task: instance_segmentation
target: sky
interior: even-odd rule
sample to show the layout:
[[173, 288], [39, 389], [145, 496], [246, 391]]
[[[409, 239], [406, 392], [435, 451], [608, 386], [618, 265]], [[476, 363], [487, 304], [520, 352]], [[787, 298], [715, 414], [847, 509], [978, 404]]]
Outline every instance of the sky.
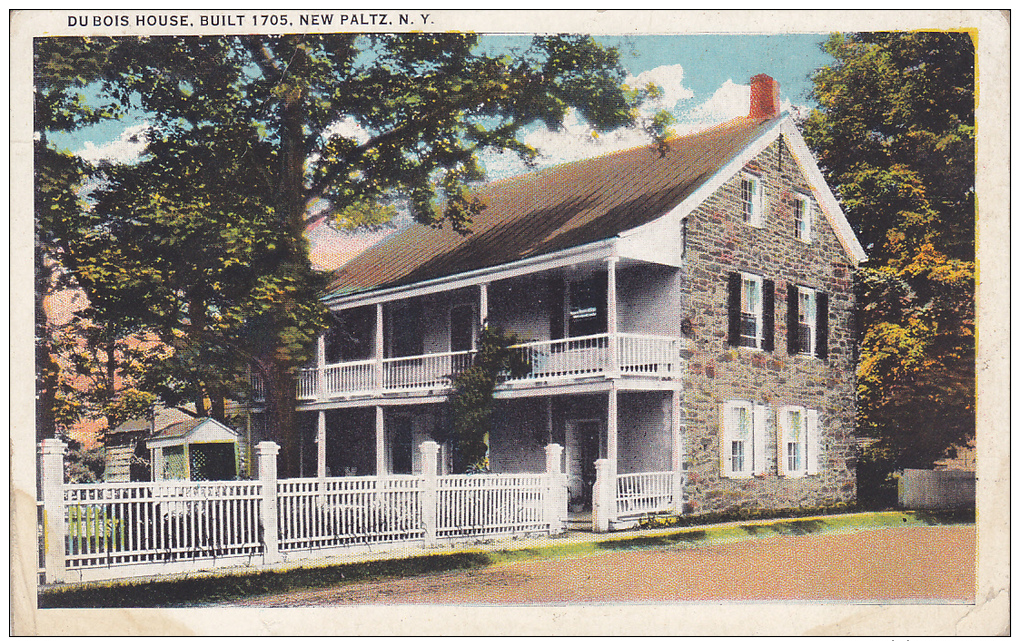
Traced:
[[[812, 71], [833, 61], [821, 48], [828, 34], [732, 35], [655, 35], [600, 37], [602, 43], [620, 48], [622, 64], [630, 74], [626, 82], [637, 87], [652, 81], [663, 89], [663, 98], [643, 110], [647, 116], [663, 108], [677, 119], [672, 129], [681, 136], [748, 113], [749, 78], [759, 73], [767, 73], [779, 82], [782, 109], [805, 112], [816, 106], [810, 97]], [[550, 131], [543, 126], [535, 126], [524, 135], [525, 141], [539, 149], [538, 168], [648, 143], [647, 135], [635, 127], [597, 135], [572, 113], [559, 131]], [[93, 162], [100, 160], [129, 161], [144, 147], [145, 118], [137, 116], [122, 121], [108, 122], [53, 141]], [[360, 251], [393, 231], [340, 234], [321, 224], [309, 230], [313, 262], [325, 269], [334, 269]], [[481, 159], [490, 181], [524, 173], [530, 170], [512, 154], [485, 153]], [[484, 50], [495, 51], [527, 47], [530, 36], [485, 35], [480, 43]], [[353, 122], [337, 122], [335, 130], [357, 136], [364, 135]]]

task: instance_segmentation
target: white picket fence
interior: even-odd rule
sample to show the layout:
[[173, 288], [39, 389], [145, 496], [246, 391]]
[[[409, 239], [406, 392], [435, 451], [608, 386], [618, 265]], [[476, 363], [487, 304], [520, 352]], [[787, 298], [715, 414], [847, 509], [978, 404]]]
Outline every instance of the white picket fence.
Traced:
[[63, 490], [66, 530], [66, 567], [70, 570], [83, 570], [129, 564], [170, 562], [261, 554], [262, 546], [259, 535], [261, 496], [261, 484], [256, 481], [226, 481], [214, 483], [184, 482], [78, 484], [65, 485]]
[[423, 475], [284, 479], [276, 478], [276, 443], [258, 444], [259, 481], [62, 484], [64, 444], [54, 440], [41, 443], [42, 563], [47, 583], [142, 576], [238, 565], [262, 566], [290, 560], [348, 552], [354, 546], [384, 546], [429, 545], [452, 539], [505, 537], [534, 533], [562, 533], [567, 519], [566, 475], [561, 470], [562, 446], [546, 446], [547, 470], [542, 474], [493, 474], [437, 476], [438, 444], [429, 441], [421, 445]]

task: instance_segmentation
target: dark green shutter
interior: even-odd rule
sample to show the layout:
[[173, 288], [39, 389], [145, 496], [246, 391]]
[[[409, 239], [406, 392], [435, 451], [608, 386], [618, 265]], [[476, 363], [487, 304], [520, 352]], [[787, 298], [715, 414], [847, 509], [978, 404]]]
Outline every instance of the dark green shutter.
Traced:
[[827, 359], [828, 353], [828, 295], [823, 292], [816, 292], [816, 356], [822, 359]]
[[731, 272], [729, 275], [728, 288], [728, 344], [732, 346], [739, 346], [740, 342], [741, 316], [740, 317], [741, 303], [741, 286], [742, 278], [740, 272]]
[[799, 350], [799, 291], [796, 285], [789, 284], [787, 288], [787, 345], [789, 354], [796, 354]]
[[774, 350], [774, 337], [775, 313], [774, 306], [775, 290], [774, 281], [770, 280], [764, 280], [763, 313], [762, 346], [762, 350], [770, 352]]

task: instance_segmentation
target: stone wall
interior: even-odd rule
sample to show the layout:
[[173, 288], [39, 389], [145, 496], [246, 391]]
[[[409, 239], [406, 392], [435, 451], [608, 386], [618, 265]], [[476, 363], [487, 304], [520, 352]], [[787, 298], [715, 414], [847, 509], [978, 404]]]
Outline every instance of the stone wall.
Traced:
[[[796, 193], [811, 194], [809, 186], [781, 137], [745, 168], [758, 174], [765, 190], [765, 213], [763, 226], [755, 228], [743, 221], [740, 198], [740, 175], [734, 177], [689, 216], [682, 316], [691, 319], [694, 330], [694, 354], [689, 366], [684, 406], [686, 411], [685, 452], [689, 467], [688, 500], [691, 512], [717, 511], [734, 506], [780, 507], [817, 505], [855, 498], [855, 463], [853, 443], [855, 384], [852, 344], [852, 263], [813, 198], [812, 242], [806, 244], [795, 237], [793, 208]], [[720, 404], [730, 400], [751, 401], [768, 405], [769, 471], [764, 476], [747, 479], [722, 478], [720, 472]], [[728, 346], [727, 277], [732, 270], [753, 273], [775, 282], [775, 343], [773, 352]], [[777, 410], [784, 405], [799, 405], [820, 411], [822, 465], [818, 475], [792, 479], [778, 474], [776, 443]], [[829, 349], [827, 361], [804, 355], [787, 354], [787, 284], [816, 288], [829, 294]]]

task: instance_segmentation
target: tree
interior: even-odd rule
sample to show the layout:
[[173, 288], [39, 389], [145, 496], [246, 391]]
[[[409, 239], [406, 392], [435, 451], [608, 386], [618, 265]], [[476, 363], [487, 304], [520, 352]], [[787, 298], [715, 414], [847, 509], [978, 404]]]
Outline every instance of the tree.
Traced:
[[[536, 152], [518, 138], [523, 128], [537, 122], [556, 128], [573, 108], [599, 130], [635, 123], [637, 103], [655, 89], [626, 89], [618, 52], [583, 36], [541, 36], [517, 56], [483, 53], [473, 34], [421, 34], [387, 35], [333, 34], [313, 35], [117, 39], [104, 51], [96, 94], [148, 119], [146, 154], [132, 165], [101, 168], [94, 206], [81, 209], [61, 259], [107, 318], [133, 317], [173, 346], [175, 355], [160, 376], [162, 396], [193, 395], [200, 408], [232, 393], [226, 375], [245, 361], [266, 379], [267, 412], [282, 448], [281, 473], [296, 472], [297, 446], [294, 391], [297, 368], [311, 357], [315, 335], [324, 327], [325, 311], [317, 300], [323, 280], [310, 268], [304, 232], [310, 202], [327, 202], [336, 224], [377, 223], [394, 199], [402, 197], [418, 221], [466, 232], [482, 205], [471, 197], [468, 185], [484, 176], [478, 158], [483, 150], [511, 151], [530, 161]], [[666, 121], [659, 118], [648, 125], [661, 134]], [[74, 39], [87, 49], [92, 40]]]
[[72, 155], [57, 149], [49, 143], [48, 134], [74, 130], [117, 115], [113, 103], [88, 104], [83, 97], [82, 88], [99, 77], [109, 51], [108, 44], [99, 41], [70, 39], [38, 40], [34, 55], [35, 90], [34, 117], [37, 134], [34, 144], [35, 185], [34, 198], [34, 283], [37, 439], [52, 438], [57, 428], [81, 414], [78, 399], [68, 399], [69, 386], [61, 366], [76, 349], [68, 349], [69, 342], [63, 330], [47, 311], [47, 300], [55, 294], [73, 286], [73, 276], [62, 265], [61, 245], [74, 233], [73, 222], [84, 206], [79, 189], [88, 172], [87, 163]]
[[927, 466], [973, 436], [975, 416], [974, 271], [975, 209], [974, 174], [974, 44], [967, 33], [902, 33], [833, 34], [823, 47], [837, 61], [814, 74], [814, 95], [820, 106], [805, 122], [805, 137], [817, 156], [829, 183], [834, 186], [850, 221], [870, 255], [856, 282], [861, 339], [858, 372], [858, 431], [879, 440], [864, 460], [885, 462], [886, 468]]

